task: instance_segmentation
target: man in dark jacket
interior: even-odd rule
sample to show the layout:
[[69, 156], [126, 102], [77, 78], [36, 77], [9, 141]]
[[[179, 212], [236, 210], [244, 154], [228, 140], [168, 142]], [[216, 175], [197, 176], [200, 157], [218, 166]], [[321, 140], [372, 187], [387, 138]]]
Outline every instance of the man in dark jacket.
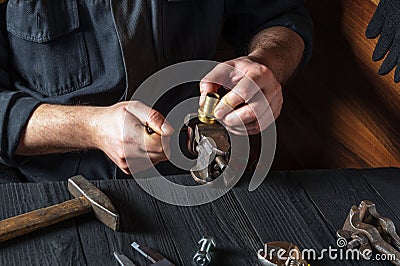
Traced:
[[[91, 178], [115, 178], [121, 169], [126, 175], [143, 170], [150, 166], [145, 158], [150, 157], [152, 165], [167, 159], [161, 144], [161, 138], [170, 136], [174, 130], [160, 113], [139, 101], [129, 101], [130, 97], [141, 83], [157, 70], [175, 63], [195, 59], [210, 59], [214, 57], [218, 40], [221, 34], [235, 46], [238, 58], [226, 62], [256, 82], [261, 91], [250, 89], [242, 77], [235, 77], [236, 85], [224, 98], [224, 102], [235, 108], [243, 102], [247, 103], [233, 112], [222, 105], [217, 108], [216, 117], [224, 122], [229, 130], [237, 134], [255, 134], [264, 129], [278, 116], [283, 102], [281, 87], [300, 65], [305, 63], [310, 55], [312, 34], [312, 22], [305, 9], [302, 0], [123, 0], [62, 0], [56, 1], [34, 0], [30, 1], [8, 0], [1, 4], [0, 29], [0, 163], [16, 168], [30, 181], [64, 180], [74, 174], [82, 174]], [[218, 85], [211, 81], [226, 73], [217, 68], [210, 72], [200, 85], [202, 95], [217, 89]], [[258, 101], [260, 93], [266, 97], [274, 117], [264, 116], [267, 107]], [[143, 129], [147, 123], [156, 133], [150, 135]], [[132, 160], [135, 167], [127, 167], [127, 157]], [[130, 130], [124, 134], [124, 123], [128, 123]], [[246, 127], [239, 127], [238, 118], [244, 123]], [[129, 152], [125, 153], [124, 147], [129, 147]]]

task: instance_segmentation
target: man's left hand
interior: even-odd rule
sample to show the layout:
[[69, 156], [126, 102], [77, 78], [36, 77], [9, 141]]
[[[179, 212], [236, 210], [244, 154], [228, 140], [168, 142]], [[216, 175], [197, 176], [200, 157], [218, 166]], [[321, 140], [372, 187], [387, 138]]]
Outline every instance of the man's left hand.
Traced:
[[221, 85], [230, 90], [221, 100], [215, 110], [215, 115], [217, 119], [223, 123], [230, 132], [239, 135], [255, 135], [269, 127], [279, 115], [283, 104], [282, 87], [270, 69], [254, 57], [250, 56], [246, 56], [222, 63], [217, 66], [203, 78], [200, 84], [200, 89], [201, 95], [200, 105], [203, 104], [204, 98], [207, 93], [216, 92]]

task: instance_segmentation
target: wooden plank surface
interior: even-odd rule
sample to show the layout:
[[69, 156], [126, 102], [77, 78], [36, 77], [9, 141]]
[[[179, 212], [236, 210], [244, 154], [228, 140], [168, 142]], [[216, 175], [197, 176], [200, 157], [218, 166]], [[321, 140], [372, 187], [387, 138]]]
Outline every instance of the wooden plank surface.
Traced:
[[[178, 207], [156, 200], [141, 189], [134, 180], [99, 181], [95, 183], [113, 202], [121, 216], [122, 232], [114, 232], [99, 222], [91, 215], [86, 215], [11, 241], [0, 244], [0, 265], [118, 265], [111, 254], [115, 251], [121, 251], [139, 265], [145, 265], [149, 263], [129, 246], [131, 242], [136, 241], [158, 251], [178, 265], [190, 265], [192, 257], [198, 247], [196, 242], [204, 235], [212, 235], [217, 243], [217, 248], [213, 255], [214, 265], [258, 265], [256, 254], [265, 242], [281, 240], [294, 242], [302, 248], [321, 250], [336, 245], [335, 232], [341, 227], [352, 204], [358, 204], [361, 199], [369, 199], [377, 203], [381, 214], [391, 218], [395, 217], [394, 212], [389, 206], [390, 199], [382, 199], [377, 191], [385, 191], [385, 187], [400, 183], [393, 178], [377, 188], [368, 183], [368, 179], [388, 172], [364, 172], [356, 170], [333, 170], [323, 171], [271, 172], [267, 180], [254, 192], [248, 192], [246, 181], [242, 182], [230, 192], [221, 198], [211, 203], [195, 207]], [[66, 182], [42, 184], [14, 184], [0, 185], [0, 220], [5, 218], [38, 208], [47, 206], [70, 198], [67, 191]], [[382, 263], [369, 263], [341, 261], [341, 265], [386, 265]], [[311, 265], [338, 265], [326, 259], [322, 261], [313, 261]], [[175, 180], [190, 179], [190, 176], [178, 176]], [[394, 219], [395, 223], [399, 225], [399, 219]]]
[[[84, 254], [80, 244], [80, 238], [77, 231], [75, 220], [70, 220], [51, 227], [51, 230], [42, 230], [6, 242], [0, 243], [0, 265], [85, 265]], [[0, 219], [8, 218], [29, 211], [48, 206], [55, 203], [70, 199], [69, 194], [66, 189], [66, 184], [62, 183], [55, 183], [51, 184], [11, 184], [1, 185], [0, 200], [1, 205], [0, 212]]]
[[376, 191], [392, 210], [399, 220], [400, 218], [400, 199], [399, 186], [392, 184], [398, 184], [400, 181], [400, 170], [397, 168], [388, 168], [386, 169], [372, 169], [364, 170], [360, 173], [367, 181], [372, 188]]
[[[110, 265], [117, 264], [112, 254], [114, 251], [118, 251], [133, 259], [139, 265], [145, 265], [149, 263], [129, 246], [133, 241], [148, 246], [164, 255], [172, 261], [179, 264], [180, 260], [163, 219], [160, 214], [156, 200], [141, 189], [134, 180], [117, 180], [115, 181], [103, 181], [97, 183], [98, 187], [110, 198], [120, 215], [121, 221], [121, 232], [115, 232], [109, 229], [99, 222], [93, 222], [93, 217], [85, 217], [77, 221], [79, 235], [81, 239], [83, 248], [88, 265]], [[100, 250], [103, 255], [99, 256]]]
[[[235, 195], [237, 196], [248, 218], [252, 223], [263, 243], [275, 241], [282, 241], [295, 243], [302, 249], [314, 249], [320, 256], [320, 251], [325, 248], [336, 245], [336, 240], [334, 236], [326, 225], [318, 212], [309, 200], [307, 195], [296, 179], [288, 176], [285, 172], [272, 172], [263, 186], [259, 187], [256, 193], [249, 193], [247, 187], [243, 186], [234, 190]], [[321, 261], [308, 261], [313, 265], [336, 265], [326, 258]]]

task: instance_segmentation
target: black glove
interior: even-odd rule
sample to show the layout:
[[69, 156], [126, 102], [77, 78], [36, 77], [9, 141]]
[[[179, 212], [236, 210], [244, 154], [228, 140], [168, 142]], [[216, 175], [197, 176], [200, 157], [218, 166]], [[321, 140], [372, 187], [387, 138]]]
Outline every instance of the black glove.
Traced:
[[400, 0], [381, 0], [366, 30], [366, 38], [376, 38], [379, 34], [380, 37], [373, 53], [372, 59], [375, 61], [380, 61], [387, 53], [387, 55], [378, 72], [381, 75], [386, 75], [397, 65], [395, 72], [394, 80], [397, 84], [400, 80], [400, 64], [399, 60], [400, 56]]

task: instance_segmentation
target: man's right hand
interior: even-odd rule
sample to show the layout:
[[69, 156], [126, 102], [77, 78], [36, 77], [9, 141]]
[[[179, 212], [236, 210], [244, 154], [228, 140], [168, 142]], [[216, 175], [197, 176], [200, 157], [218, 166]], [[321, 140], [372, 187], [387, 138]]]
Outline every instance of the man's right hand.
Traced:
[[[169, 137], [173, 134], [174, 130], [161, 114], [153, 109], [138, 101], [133, 101], [129, 102], [122, 102], [109, 107], [98, 108], [97, 112], [95, 113], [91, 122], [93, 131], [94, 142], [97, 147], [107, 154], [107, 155], [124, 173], [129, 174], [138, 172], [146, 169], [162, 161], [167, 160]], [[155, 132], [150, 135], [146, 129], [146, 125]]]
[[[29, 120], [16, 151], [16, 155], [41, 155], [91, 149], [101, 149], [120, 168], [127, 174], [138, 172], [146, 169], [157, 163], [167, 159], [169, 137], [174, 131], [161, 114], [140, 102], [136, 101], [118, 103], [109, 107], [79, 106], [71, 106], [43, 104], [36, 109]], [[146, 124], [156, 132], [150, 135], [146, 129]]]

